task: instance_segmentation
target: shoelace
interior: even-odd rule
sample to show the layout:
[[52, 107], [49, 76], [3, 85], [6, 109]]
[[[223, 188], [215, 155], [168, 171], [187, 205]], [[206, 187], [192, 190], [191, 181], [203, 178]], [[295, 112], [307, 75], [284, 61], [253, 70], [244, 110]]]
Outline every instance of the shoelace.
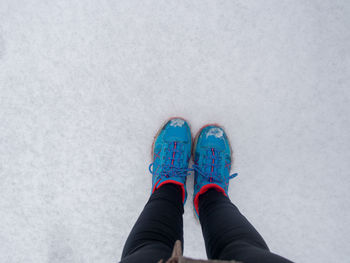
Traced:
[[[225, 178], [222, 178], [219, 172], [218, 172], [220, 165], [221, 158], [220, 156], [221, 152], [214, 149], [215, 148], [210, 148], [208, 151], [209, 159], [208, 156], [205, 160], [207, 161], [204, 163], [204, 170], [209, 167], [210, 169], [211, 167], [210, 172], [205, 172], [198, 166], [200, 165], [195, 164], [192, 166], [192, 170], [196, 171], [198, 174], [210, 182], [216, 182], [221, 183], [224, 181], [225, 185], [227, 183]], [[228, 176], [228, 180], [232, 179], [238, 175], [238, 173], [235, 173]]]
[[[161, 177], [186, 177], [190, 171], [196, 171], [199, 175], [211, 182], [215, 182], [222, 183], [221, 176], [217, 172], [218, 168], [220, 165], [220, 152], [212, 148], [209, 150], [217, 154], [210, 155], [215, 158], [206, 158], [209, 162], [205, 164], [205, 167], [211, 166], [213, 170], [209, 173], [204, 173], [198, 165], [193, 163], [192, 168], [182, 168], [176, 167], [175, 163], [177, 165], [181, 164], [182, 158], [182, 152], [176, 147], [171, 147], [173, 143], [169, 143], [167, 153], [165, 157], [173, 164], [163, 164], [162, 166], [158, 166], [154, 172], [154, 162], [149, 165], [149, 172], [153, 175], [158, 175]], [[233, 174], [229, 175], [228, 180], [232, 179], [238, 175], [238, 172]], [[177, 142], [176, 144], [177, 146], [182, 145]], [[159, 167], [162, 171], [158, 173]], [[179, 153], [179, 155], [176, 154]]]
[[[154, 168], [154, 162], [149, 165], [149, 170], [152, 175], [158, 175], [161, 177], [186, 177], [191, 170], [192, 172], [192, 169], [188, 168], [181, 168], [177, 166], [181, 164], [183, 160], [183, 152], [178, 149], [182, 147], [181, 143], [177, 142], [173, 142], [168, 144], [167, 150], [167, 154], [165, 155], [165, 159], [169, 159], [167, 160], [169, 161], [162, 165], [157, 167], [155, 171]], [[160, 168], [161, 172], [157, 172]]]

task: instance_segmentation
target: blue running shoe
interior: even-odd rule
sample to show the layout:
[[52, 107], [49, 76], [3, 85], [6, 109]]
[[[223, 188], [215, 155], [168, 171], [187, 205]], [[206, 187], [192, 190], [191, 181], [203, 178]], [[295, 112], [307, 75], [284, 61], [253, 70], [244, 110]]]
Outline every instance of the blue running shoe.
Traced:
[[194, 179], [194, 208], [197, 215], [199, 215], [198, 208], [198, 199], [200, 195], [213, 188], [227, 196], [227, 193], [230, 179], [234, 178], [237, 174], [230, 175], [231, 163], [231, 148], [227, 137], [222, 127], [214, 124], [205, 126], [199, 131], [194, 144], [194, 163], [193, 168], [195, 172]]
[[162, 185], [169, 183], [178, 184], [182, 189], [182, 199], [184, 204], [187, 198], [186, 183], [186, 178], [190, 170], [188, 167], [191, 154], [192, 138], [190, 129], [188, 124], [184, 119], [178, 118], [172, 118], [160, 129], [155, 138], [153, 148], [153, 163], [150, 164], [149, 169], [152, 175], [152, 189], [151, 194]]

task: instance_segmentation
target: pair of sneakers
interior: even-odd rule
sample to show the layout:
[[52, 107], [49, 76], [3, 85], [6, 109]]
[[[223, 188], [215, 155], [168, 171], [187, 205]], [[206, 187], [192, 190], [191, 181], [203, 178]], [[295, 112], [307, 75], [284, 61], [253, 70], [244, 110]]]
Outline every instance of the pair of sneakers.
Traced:
[[[183, 118], [172, 118], [161, 127], [156, 136], [153, 145], [153, 163], [150, 164], [149, 169], [152, 175], [152, 193], [164, 184], [172, 183], [180, 186], [182, 190], [182, 199], [184, 204], [187, 198], [186, 179], [189, 172], [194, 171], [194, 209], [198, 217], [198, 196], [213, 188], [227, 196], [229, 181], [238, 174], [230, 175], [232, 157], [232, 153], [229, 141], [222, 127], [214, 124], [204, 126], [198, 133], [195, 138], [192, 152], [192, 140], [189, 124]], [[189, 168], [189, 161], [192, 153], [193, 153], [194, 161], [192, 168]]]

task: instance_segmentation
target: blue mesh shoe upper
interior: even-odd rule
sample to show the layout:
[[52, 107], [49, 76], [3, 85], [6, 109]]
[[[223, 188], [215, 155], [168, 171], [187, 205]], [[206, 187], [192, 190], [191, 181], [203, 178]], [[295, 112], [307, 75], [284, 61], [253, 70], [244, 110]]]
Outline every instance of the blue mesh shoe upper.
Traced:
[[194, 192], [194, 204], [195, 210], [198, 216], [198, 197], [209, 189], [214, 188], [226, 195], [228, 190], [229, 180], [235, 177], [237, 174], [230, 175], [231, 163], [231, 151], [228, 139], [224, 131], [221, 127], [214, 125], [210, 125], [203, 128], [198, 135], [195, 147], [194, 156], [194, 161], [193, 170], [195, 171]]
[[187, 174], [190, 170], [188, 167], [189, 161], [191, 154], [191, 147], [192, 139], [189, 126], [186, 121], [180, 118], [175, 118], [170, 120], [163, 126], [155, 139], [153, 151], [153, 163], [150, 164], [149, 169], [152, 175], [152, 193], [162, 185], [168, 183], [174, 183], [182, 187], [183, 201], [185, 203], [187, 196], [186, 186], [185, 188]]

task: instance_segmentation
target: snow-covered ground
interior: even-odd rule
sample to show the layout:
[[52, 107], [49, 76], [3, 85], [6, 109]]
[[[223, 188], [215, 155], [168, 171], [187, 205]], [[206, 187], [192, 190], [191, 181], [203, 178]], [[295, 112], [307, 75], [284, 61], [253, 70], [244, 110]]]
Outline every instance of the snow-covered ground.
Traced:
[[[148, 169], [152, 139], [160, 125], [170, 116], [181, 116], [189, 119], [194, 134], [204, 123], [217, 122], [224, 125], [233, 143], [235, 154], [234, 171], [240, 175], [231, 182], [230, 197], [261, 233], [273, 251], [297, 262], [348, 262], [350, 255], [350, 131], [350, 2], [345, 0], [286, 1], [218, 0], [140, 1], [86, 0], [34, 1], [0, 0], [0, 263], [33, 262], [115, 262], [119, 260], [122, 248], [128, 234], [149, 196], [151, 179]], [[184, 214], [185, 256], [206, 258], [200, 227], [193, 214], [191, 201], [193, 182], [192, 175], [188, 181], [189, 198]]]

